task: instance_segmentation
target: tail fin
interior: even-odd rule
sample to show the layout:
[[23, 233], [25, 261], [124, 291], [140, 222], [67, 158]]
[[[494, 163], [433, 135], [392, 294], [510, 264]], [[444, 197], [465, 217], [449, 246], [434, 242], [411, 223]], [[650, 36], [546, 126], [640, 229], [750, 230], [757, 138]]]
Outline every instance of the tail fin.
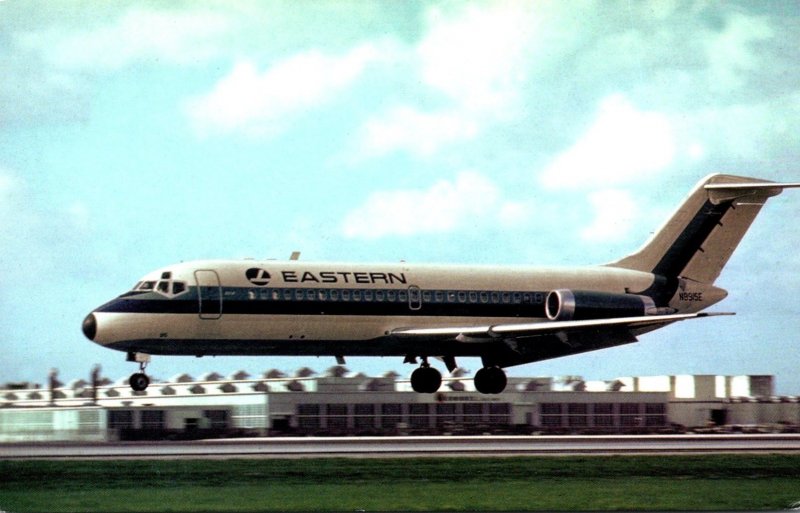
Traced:
[[665, 225], [637, 252], [608, 265], [615, 267], [644, 271], [670, 278], [680, 277], [707, 284], [713, 284], [767, 199], [781, 193], [784, 188], [800, 187], [800, 183], [776, 183], [754, 178], [717, 174], [706, 178], [699, 183]]

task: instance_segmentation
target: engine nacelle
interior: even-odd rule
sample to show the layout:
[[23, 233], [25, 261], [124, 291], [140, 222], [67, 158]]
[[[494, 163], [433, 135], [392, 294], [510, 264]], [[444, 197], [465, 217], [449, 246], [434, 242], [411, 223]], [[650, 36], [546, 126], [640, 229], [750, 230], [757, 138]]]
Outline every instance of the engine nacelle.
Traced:
[[632, 294], [621, 294], [601, 292], [563, 289], [557, 289], [552, 291], [547, 295], [545, 303], [545, 312], [548, 319], [558, 321], [600, 319], [618, 317], [630, 317], [651, 315], [660, 313], [651, 297]]

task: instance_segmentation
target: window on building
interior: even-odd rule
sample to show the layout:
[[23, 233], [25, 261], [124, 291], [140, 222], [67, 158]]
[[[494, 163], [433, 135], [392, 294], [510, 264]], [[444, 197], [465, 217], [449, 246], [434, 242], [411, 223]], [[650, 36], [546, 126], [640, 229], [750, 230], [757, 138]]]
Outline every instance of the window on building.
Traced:
[[320, 404], [298, 404], [297, 409], [298, 424], [301, 429], [312, 430], [321, 428], [320, 413]]
[[381, 405], [381, 427], [390, 429], [394, 428], [401, 422], [402, 410], [402, 404], [397, 404], [387, 403]]
[[483, 422], [483, 403], [464, 403], [463, 406], [463, 419], [464, 423], [471, 424], [477, 424]]
[[328, 404], [326, 409], [327, 415], [327, 425], [328, 429], [338, 431], [343, 431], [347, 429], [348, 409], [346, 404]]
[[141, 425], [142, 429], [164, 429], [165, 425], [165, 411], [161, 410], [145, 410], [141, 412]]
[[425, 428], [430, 426], [429, 417], [428, 404], [422, 403], [413, 403], [409, 405], [409, 425], [414, 428]]
[[108, 415], [108, 426], [112, 429], [128, 429], [133, 428], [133, 411], [129, 410], [109, 410]]
[[511, 408], [509, 403], [489, 403], [489, 422], [495, 424], [510, 424], [510, 414]]
[[540, 403], [540, 414], [545, 415], [562, 414], [562, 404], [558, 403]]
[[225, 410], [205, 410], [203, 414], [205, 418], [209, 419], [209, 427], [213, 429], [224, 429], [228, 428], [229, 411]]
[[375, 412], [375, 404], [354, 404], [354, 426], [357, 430], [374, 429], [376, 419]]
[[436, 405], [436, 425], [441, 427], [442, 426], [456, 422], [456, 403], [440, 403]]

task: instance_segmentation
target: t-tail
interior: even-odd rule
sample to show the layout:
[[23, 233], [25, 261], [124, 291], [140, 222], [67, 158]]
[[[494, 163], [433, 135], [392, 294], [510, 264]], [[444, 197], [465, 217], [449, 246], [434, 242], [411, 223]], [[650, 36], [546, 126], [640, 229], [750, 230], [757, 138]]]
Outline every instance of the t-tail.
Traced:
[[760, 179], [721, 174], [714, 174], [702, 180], [663, 227], [638, 251], [608, 265], [616, 267], [654, 273], [657, 282], [652, 290], [643, 292], [655, 297], [657, 303], [663, 306], [668, 305], [679, 311], [698, 311], [724, 298], [727, 293], [713, 285], [738, 244], [763, 206], [770, 197], [780, 194], [784, 188], [800, 187], [800, 183], [776, 183]]

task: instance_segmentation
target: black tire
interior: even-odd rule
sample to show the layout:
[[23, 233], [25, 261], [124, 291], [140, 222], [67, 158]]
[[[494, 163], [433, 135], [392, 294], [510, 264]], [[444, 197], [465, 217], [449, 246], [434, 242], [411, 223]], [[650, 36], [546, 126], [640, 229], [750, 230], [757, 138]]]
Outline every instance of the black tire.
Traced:
[[507, 384], [507, 378], [505, 373], [500, 367], [484, 367], [477, 372], [474, 379], [474, 384], [477, 391], [484, 394], [498, 394], [504, 391]]
[[435, 393], [440, 388], [442, 379], [441, 373], [433, 367], [421, 367], [413, 371], [411, 378], [411, 384], [414, 391], [418, 393]]
[[129, 381], [131, 388], [135, 391], [144, 391], [148, 386], [150, 381], [147, 375], [143, 373], [135, 373], [130, 376]]

